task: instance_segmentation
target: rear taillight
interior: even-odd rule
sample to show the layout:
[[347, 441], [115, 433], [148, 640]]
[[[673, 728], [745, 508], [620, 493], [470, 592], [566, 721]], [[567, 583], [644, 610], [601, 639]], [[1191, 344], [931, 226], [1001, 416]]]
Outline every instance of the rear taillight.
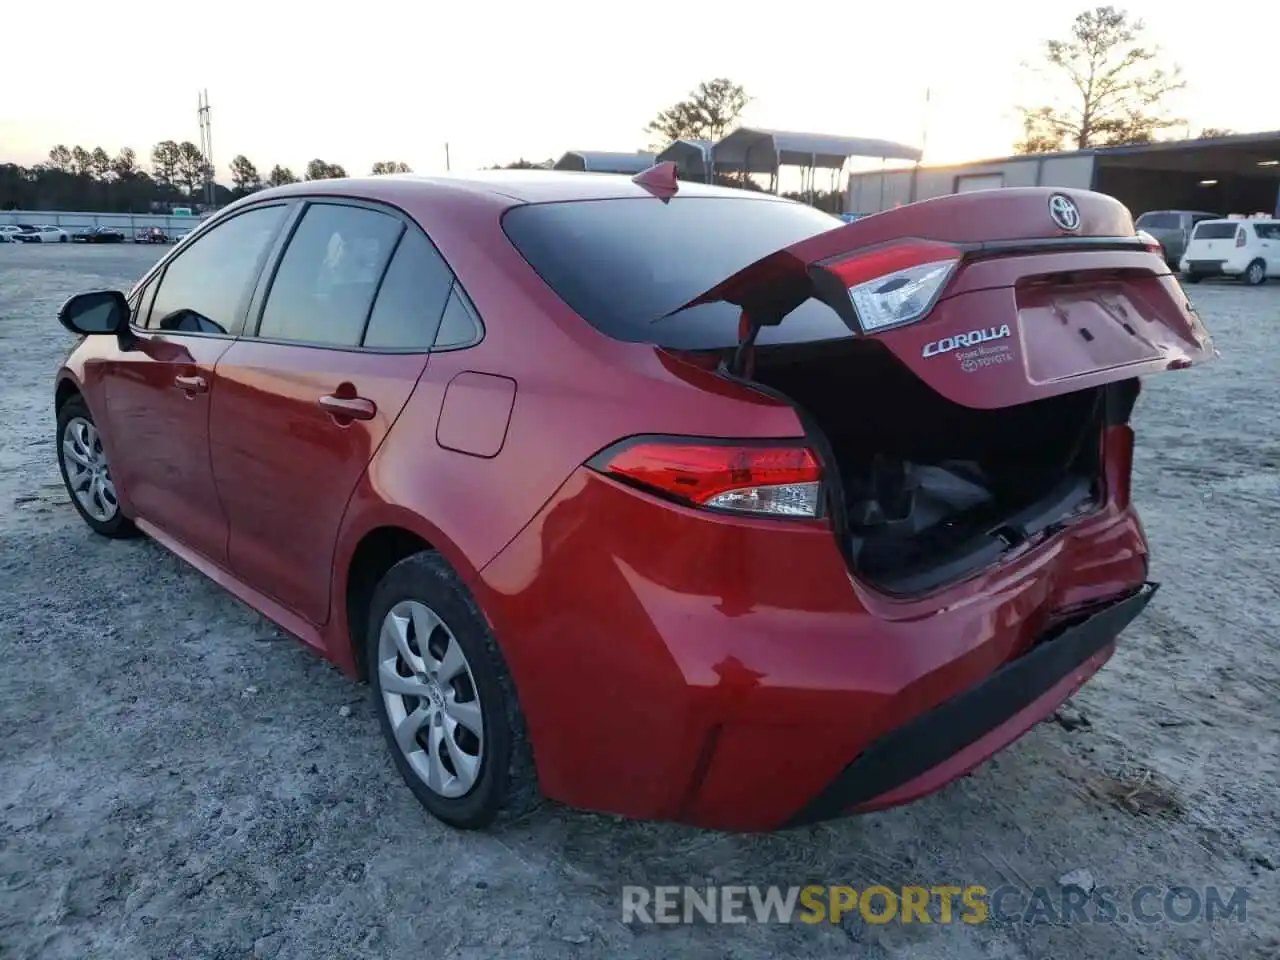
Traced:
[[905, 241], [867, 250], [841, 260], [825, 262], [814, 267], [815, 282], [829, 287], [834, 279], [843, 285], [861, 331], [869, 333], [917, 321], [927, 314], [960, 263], [961, 251], [949, 244], [926, 241]]
[[1240, 248], [1246, 246], [1246, 236], [1243, 228], [1238, 228], [1235, 237], [1235, 247]]
[[1147, 251], [1159, 254], [1163, 254], [1163, 246], [1153, 235], [1144, 230], [1137, 230], [1136, 236]]
[[601, 452], [588, 463], [593, 469], [632, 485], [691, 506], [749, 514], [782, 517], [815, 517], [820, 515], [822, 468], [813, 451], [796, 445], [738, 444], [687, 438], [633, 438]]

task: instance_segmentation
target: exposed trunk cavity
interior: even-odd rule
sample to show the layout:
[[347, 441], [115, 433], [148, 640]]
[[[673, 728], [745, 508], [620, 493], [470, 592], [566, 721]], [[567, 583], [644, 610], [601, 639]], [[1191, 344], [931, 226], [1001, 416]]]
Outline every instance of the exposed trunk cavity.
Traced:
[[835, 524], [855, 575], [889, 594], [918, 594], [954, 582], [996, 561], [1004, 553], [1052, 532], [1090, 510], [1101, 500], [1101, 437], [1106, 415], [1106, 391], [1124, 387], [1097, 387], [997, 409], [973, 409], [956, 404], [934, 391], [877, 342], [853, 340], [843, 344], [760, 352], [753, 380], [790, 398], [822, 433], [839, 473]]

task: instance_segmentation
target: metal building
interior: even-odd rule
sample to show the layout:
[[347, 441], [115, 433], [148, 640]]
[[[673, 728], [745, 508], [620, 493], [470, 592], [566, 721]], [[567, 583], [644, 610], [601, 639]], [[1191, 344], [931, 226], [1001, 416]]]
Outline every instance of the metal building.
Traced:
[[655, 154], [646, 152], [629, 153], [594, 151], [568, 151], [554, 164], [554, 169], [561, 170], [626, 174], [636, 174], [655, 164]]
[[1039, 186], [1090, 189], [1109, 194], [1124, 202], [1135, 216], [1153, 209], [1188, 209], [1233, 212], [1280, 212], [1280, 131], [1013, 157], [949, 166], [919, 166], [850, 174], [845, 201], [845, 212], [862, 215], [879, 212], [910, 202], [974, 190], [1006, 187]]

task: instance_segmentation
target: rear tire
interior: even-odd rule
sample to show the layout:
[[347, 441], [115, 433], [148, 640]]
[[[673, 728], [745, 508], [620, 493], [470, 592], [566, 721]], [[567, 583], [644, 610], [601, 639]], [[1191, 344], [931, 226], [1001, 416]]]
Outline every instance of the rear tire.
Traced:
[[1264, 284], [1266, 280], [1266, 267], [1265, 262], [1261, 259], [1256, 259], [1249, 264], [1241, 275], [1241, 281], [1246, 285], [1255, 286]]
[[125, 539], [138, 536], [139, 532], [135, 525], [121, 513], [109, 469], [109, 464], [91, 413], [82, 397], [77, 395], [65, 401], [57, 411], [56, 426], [57, 457], [60, 471], [72, 504], [86, 524], [96, 533], [112, 539]]
[[498, 820], [512, 821], [534, 810], [539, 800], [533, 754], [512, 678], [487, 622], [463, 582], [438, 553], [422, 551], [399, 562], [388, 571], [375, 590], [367, 620], [366, 659], [375, 710], [398, 772], [422, 805], [440, 821], [460, 829], [481, 829]]

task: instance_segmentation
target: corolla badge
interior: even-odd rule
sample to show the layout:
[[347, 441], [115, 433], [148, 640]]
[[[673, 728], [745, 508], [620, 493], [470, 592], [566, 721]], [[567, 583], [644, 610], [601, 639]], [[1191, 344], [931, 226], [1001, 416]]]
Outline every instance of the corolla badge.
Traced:
[[1081, 224], [1081, 216], [1075, 203], [1065, 195], [1059, 194], [1052, 194], [1048, 202], [1050, 216], [1055, 224], [1064, 231], [1077, 231]]
[[1006, 324], [999, 327], [990, 327], [939, 339], [925, 344], [922, 353], [924, 359], [948, 353], [962, 348], [975, 347], [993, 341], [1011, 337], [1010, 326]]

